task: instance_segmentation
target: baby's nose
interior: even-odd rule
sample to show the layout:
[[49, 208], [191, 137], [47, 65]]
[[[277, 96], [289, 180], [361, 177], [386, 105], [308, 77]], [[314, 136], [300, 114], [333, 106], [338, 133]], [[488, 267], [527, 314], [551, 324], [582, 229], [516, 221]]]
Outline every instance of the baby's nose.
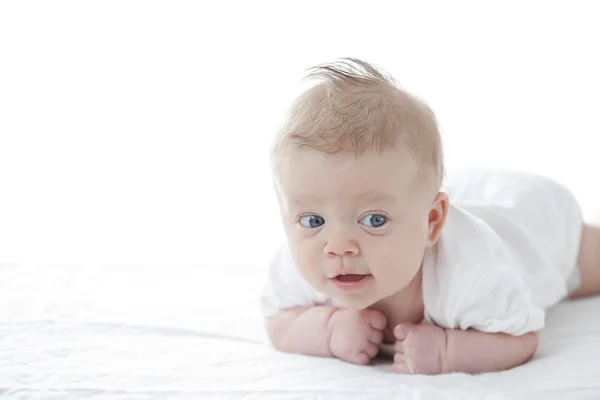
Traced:
[[359, 250], [358, 243], [354, 240], [349, 239], [340, 237], [341, 238], [330, 238], [324, 248], [324, 252], [327, 256], [331, 257], [338, 256], [354, 256], [359, 254]]

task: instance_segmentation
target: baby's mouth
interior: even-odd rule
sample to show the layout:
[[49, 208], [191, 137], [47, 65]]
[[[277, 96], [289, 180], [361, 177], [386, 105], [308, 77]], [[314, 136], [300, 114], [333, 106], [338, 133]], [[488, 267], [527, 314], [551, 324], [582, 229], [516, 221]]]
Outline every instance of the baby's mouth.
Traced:
[[334, 278], [335, 279], [342, 282], [356, 282], [361, 280], [368, 276], [369, 275], [363, 274], [341, 274], [343, 275], [339, 275]]
[[373, 280], [373, 276], [370, 274], [340, 274], [331, 279], [332, 283], [340, 290], [347, 292], [357, 292], [363, 290]]

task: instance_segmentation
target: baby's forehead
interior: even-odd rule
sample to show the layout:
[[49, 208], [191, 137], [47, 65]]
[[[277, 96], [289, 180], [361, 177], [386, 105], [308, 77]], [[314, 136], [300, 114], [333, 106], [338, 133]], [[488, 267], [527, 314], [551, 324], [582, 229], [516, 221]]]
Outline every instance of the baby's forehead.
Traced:
[[426, 168], [405, 149], [396, 149], [383, 152], [371, 152], [358, 155], [349, 152], [330, 154], [312, 150], [297, 149], [280, 155], [274, 166], [275, 181], [279, 199], [288, 204], [300, 202], [307, 198], [317, 199], [321, 203], [359, 202], [361, 197], [376, 196], [384, 192], [400, 203], [410, 203], [428, 198], [436, 189], [432, 187], [431, 180], [425, 174], [432, 173], [431, 169]]
[[332, 196], [327, 192], [316, 192], [310, 188], [306, 188], [306, 190], [299, 189], [289, 194], [287, 198], [288, 202], [301, 205], [302, 204], [313, 203], [334, 200], [338, 200], [346, 202], [359, 203], [394, 203], [400, 200], [400, 196], [396, 193], [377, 190], [362, 191], [348, 190], [344, 190], [344, 188], [335, 191]]
[[307, 168], [320, 169], [328, 171], [339, 169], [350, 169], [366, 171], [393, 166], [393, 170], [398, 171], [414, 166], [415, 162], [415, 158], [405, 149], [399, 148], [382, 151], [371, 150], [361, 153], [357, 153], [353, 151], [341, 151], [333, 153], [328, 153], [310, 149], [296, 148], [278, 153], [275, 157], [279, 168]]
[[291, 181], [310, 181], [314, 185], [320, 183], [324, 185], [341, 183], [349, 184], [353, 182], [364, 185], [366, 190], [369, 186], [375, 186], [373, 190], [380, 190], [378, 185], [387, 185], [402, 186], [413, 181], [417, 171], [421, 170], [413, 157], [400, 150], [387, 151], [382, 153], [372, 152], [359, 155], [348, 152], [331, 154], [315, 151], [299, 150], [280, 155], [275, 165], [275, 172], [280, 179]]
[[293, 177], [287, 176], [279, 181], [278, 189], [280, 200], [292, 207], [333, 204], [353, 206], [360, 206], [369, 204], [392, 205], [405, 203], [411, 197], [421, 191], [419, 187], [412, 182], [408, 182], [402, 179], [385, 178], [381, 179], [367, 175], [358, 176], [349, 174], [344, 176], [324, 174], [320, 176], [311, 174], [304, 177], [298, 176]]

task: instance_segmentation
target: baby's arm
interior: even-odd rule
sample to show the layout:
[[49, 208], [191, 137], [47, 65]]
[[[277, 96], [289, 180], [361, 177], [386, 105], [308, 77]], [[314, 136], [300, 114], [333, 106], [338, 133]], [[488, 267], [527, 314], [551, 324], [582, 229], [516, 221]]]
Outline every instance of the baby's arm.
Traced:
[[514, 336], [502, 333], [488, 333], [472, 330], [443, 329], [430, 324], [413, 325], [409, 324], [401, 324], [396, 327], [394, 331], [397, 341], [395, 346], [394, 371], [401, 373], [435, 374], [456, 372], [475, 373], [493, 372], [509, 369], [522, 364], [530, 359], [534, 354], [538, 344], [539, 336], [537, 332], [528, 333], [521, 336]]
[[286, 352], [325, 357], [336, 357], [348, 362], [365, 365], [378, 353], [378, 346], [383, 340], [383, 331], [387, 325], [387, 317], [378, 311], [372, 310], [354, 310], [340, 309], [322, 306], [290, 308], [267, 319], [267, 328], [272, 343], [278, 350]]
[[446, 335], [447, 339], [446, 348], [445, 372], [456, 372], [479, 373], [501, 371], [521, 365], [530, 359], [534, 354], [538, 345], [539, 335], [536, 331], [519, 336], [510, 335], [503, 333], [489, 333], [472, 330], [464, 330], [446, 329]]
[[316, 306], [314, 307], [299, 307], [285, 310], [267, 319], [267, 329], [273, 346], [280, 351], [325, 357], [331, 357], [331, 353], [329, 345], [329, 327], [330, 319], [337, 309], [323, 306]]

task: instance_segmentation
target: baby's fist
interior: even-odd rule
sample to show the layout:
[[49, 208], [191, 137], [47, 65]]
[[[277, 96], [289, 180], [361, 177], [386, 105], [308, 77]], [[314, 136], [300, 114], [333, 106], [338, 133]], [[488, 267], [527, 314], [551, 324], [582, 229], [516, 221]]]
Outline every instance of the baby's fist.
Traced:
[[378, 352], [378, 345], [382, 342], [384, 334], [383, 332], [387, 324], [387, 318], [381, 312], [373, 310], [359, 310], [339, 309], [332, 316], [329, 323], [329, 347], [333, 356], [348, 362], [363, 365], [368, 364], [372, 358], [376, 356]]
[[396, 338], [393, 371], [397, 373], [404, 373], [425, 374], [430, 375], [442, 373], [445, 359], [446, 332], [443, 329], [431, 324], [424, 323], [419, 325], [409, 324], [401, 324], [395, 327], [394, 334]]

